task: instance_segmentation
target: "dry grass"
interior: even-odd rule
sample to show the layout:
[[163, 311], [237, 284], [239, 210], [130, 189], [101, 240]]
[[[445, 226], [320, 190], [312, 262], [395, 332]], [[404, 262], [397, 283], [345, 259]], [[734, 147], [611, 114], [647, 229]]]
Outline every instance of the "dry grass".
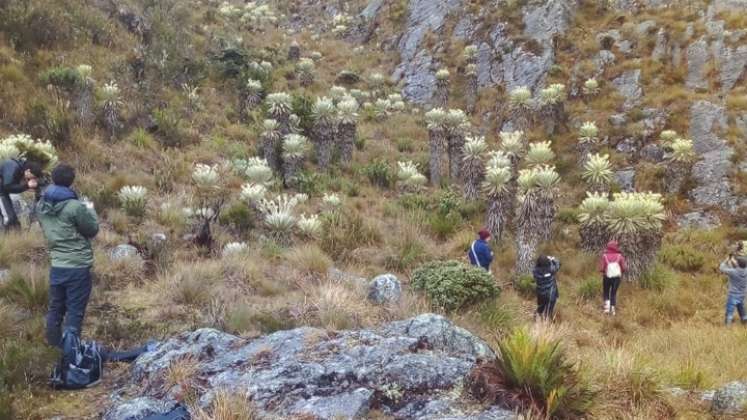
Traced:
[[233, 393], [225, 390], [220, 390], [216, 392], [209, 409], [207, 410], [198, 407], [194, 409], [195, 412], [194, 416], [195, 420], [254, 420], [259, 418], [256, 409], [249, 399], [245, 396], [237, 393]]

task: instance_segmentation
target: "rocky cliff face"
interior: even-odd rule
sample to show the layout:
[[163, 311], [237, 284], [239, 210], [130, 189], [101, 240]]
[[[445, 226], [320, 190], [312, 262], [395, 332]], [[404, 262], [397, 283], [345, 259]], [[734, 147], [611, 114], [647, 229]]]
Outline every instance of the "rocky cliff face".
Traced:
[[115, 402], [105, 416], [106, 420], [136, 420], [153, 413], [169, 411], [186, 391], [182, 385], [169, 385], [165, 379], [171, 365], [187, 360], [194, 366], [193, 382], [199, 407], [208, 407], [219, 390], [248, 396], [260, 411], [273, 418], [289, 418], [296, 416], [319, 419], [361, 418], [374, 408], [400, 419], [514, 419], [514, 414], [498, 407], [478, 407], [463, 394], [464, 379], [479, 360], [488, 361], [495, 359], [493, 351], [483, 341], [438, 315], [425, 314], [412, 319], [395, 322], [374, 330], [330, 332], [312, 328], [303, 328], [279, 332], [253, 340], [247, 340], [212, 329], [202, 329], [180, 335], [161, 344], [157, 349], [138, 358], [133, 368], [130, 399]]
[[[587, 35], [596, 41], [598, 50], [589, 57], [583, 56], [579, 48], [571, 46], [576, 64], [568, 72], [571, 76], [567, 82], [571, 97], [579, 97], [583, 80], [593, 77], [613, 87], [619, 95], [618, 113], [610, 116], [610, 123], [618, 131], [628, 131], [628, 136], [609, 139], [628, 159], [627, 165], [634, 171], [640, 160], [647, 160], [659, 133], [670, 125], [670, 109], [645, 107], [648, 97], [679, 85], [691, 93], [688, 129], [682, 132], [693, 139], [698, 157], [693, 173], [695, 187], [689, 195], [698, 212], [717, 207], [735, 214], [747, 201], [736, 194], [731, 181], [735, 172], [747, 166], [744, 162], [733, 163], [735, 151], [731, 140], [724, 137], [728, 131], [747, 132], [745, 115], [729, 116], [725, 104], [727, 96], [744, 83], [747, 72], [747, 29], [727, 30], [723, 13], [746, 13], [747, 5], [743, 0], [719, 0], [710, 3], [678, 30], [656, 16], [674, 7], [685, 7], [666, 0], [617, 0], [606, 6], [596, 6], [618, 14], [618, 22], [625, 22], [625, 26], [610, 27]], [[578, 20], [583, 5], [573, 0], [537, 0], [521, 2], [487, 1], [477, 7], [462, 0], [406, 0], [405, 22], [393, 33], [379, 33], [381, 44], [396, 50], [401, 59], [393, 74], [393, 81], [400, 83], [405, 98], [427, 107], [432, 106], [436, 85], [435, 74], [455, 52], [452, 43], [476, 46], [478, 83], [482, 91], [498, 86], [504, 93], [520, 86], [527, 86], [535, 93], [545, 86], [553, 68], [567, 63], [558, 63], [559, 43], [569, 29], [590, 26]], [[677, 82], [665, 81], [660, 74], [646, 74], [644, 60], [651, 60], [670, 69], [684, 69], [684, 77]], [[385, 18], [386, 8], [380, 0], [372, 0], [360, 15], [365, 23]], [[519, 8], [511, 13], [512, 19], [501, 18], [510, 7]], [[581, 64], [585, 59], [594, 64], [591, 72]], [[504, 121], [497, 126], [509, 130], [512, 126], [510, 121]], [[645, 10], [652, 17], [644, 20], [637, 15]], [[502, 105], [497, 103], [493, 106], [501, 114]], [[586, 40], [565, 39], [572, 44]], [[495, 118], [494, 113], [483, 118]]]

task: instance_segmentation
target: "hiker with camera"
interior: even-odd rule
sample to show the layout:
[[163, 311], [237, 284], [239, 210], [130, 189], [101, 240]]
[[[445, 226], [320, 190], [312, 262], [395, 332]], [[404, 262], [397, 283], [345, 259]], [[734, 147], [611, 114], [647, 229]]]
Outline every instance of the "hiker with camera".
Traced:
[[533, 271], [533, 276], [536, 284], [537, 306], [537, 316], [541, 319], [550, 320], [553, 316], [554, 308], [559, 297], [559, 292], [557, 283], [556, 274], [560, 268], [560, 262], [553, 256], [540, 255], [537, 260], [536, 265]]
[[732, 322], [735, 309], [739, 314], [742, 324], [747, 325], [747, 313], [744, 306], [745, 294], [747, 291], [747, 257], [736, 254], [732, 254], [720, 264], [720, 271], [728, 276], [728, 289], [725, 316], [725, 325], [729, 326]]
[[39, 180], [42, 176], [42, 165], [30, 159], [10, 159], [0, 162], [0, 212], [2, 212], [3, 222], [3, 227], [7, 230], [13, 230], [21, 227], [10, 197], [11, 194], [20, 194], [28, 190], [38, 190], [39, 186]]
[[627, 268], [625, 258], [620, 251], [618, 242], [613, 240], [608, 243], [606, 249], [600, 258], [599, 269], [603, 276], [603, 293], [604, 305], [603, 310], [605, 314], [616, 315], [616, 305], [617, 301], [616, 296], [621, 283], [622, 276], [625, 272]]

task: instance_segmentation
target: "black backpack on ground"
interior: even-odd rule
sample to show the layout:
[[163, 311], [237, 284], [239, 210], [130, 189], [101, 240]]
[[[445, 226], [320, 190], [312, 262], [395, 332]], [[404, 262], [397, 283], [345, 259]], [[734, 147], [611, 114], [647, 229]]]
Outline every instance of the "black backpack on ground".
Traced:
[[93, 386], [99, 382], [103, 375], [103, 363], [104, 359], [102, 350], [96, 342], [81, 341], [77, 334], [69, 331], [65, 331], [62, 341], [63, 353], [60, 360], [53, 370], [51, 377], [51, 384], [54, 389], [81, 389]]

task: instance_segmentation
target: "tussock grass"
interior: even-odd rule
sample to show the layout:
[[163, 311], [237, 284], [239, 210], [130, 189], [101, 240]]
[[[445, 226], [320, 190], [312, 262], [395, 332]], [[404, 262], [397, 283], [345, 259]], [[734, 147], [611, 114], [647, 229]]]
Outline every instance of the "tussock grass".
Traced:
[[46, 273], [47, 272], [31, 267], [22, 271], [11, 271], [9, 279], [6, 284], [0, 286], [0, 297], [6, 300], [32, 312], [41, 314], [46, 310], [48, 301], [48, 283]]
[[208, 411], [198, 407], [195, 410], [194, 420], [254, 420], [259, 418], [256, 409], [248, 398], [242, 395], [224, 390], [220, 390], [216, 392]]

